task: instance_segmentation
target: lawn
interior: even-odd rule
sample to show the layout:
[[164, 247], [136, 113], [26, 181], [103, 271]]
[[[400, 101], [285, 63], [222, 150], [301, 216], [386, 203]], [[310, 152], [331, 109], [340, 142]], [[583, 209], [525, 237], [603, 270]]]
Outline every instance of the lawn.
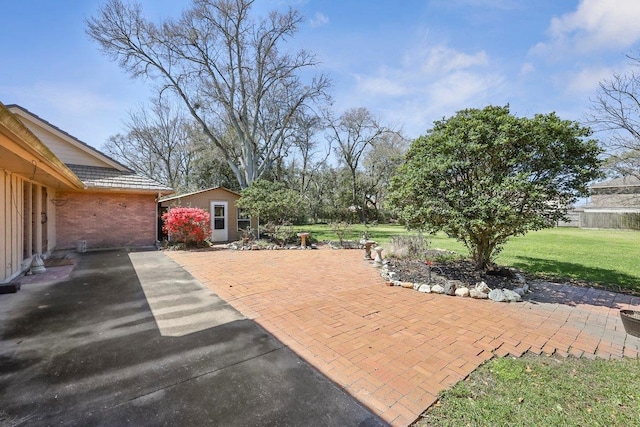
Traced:
[[[515, 267], [534, 275], [559, 280], [570, 279], [640, 292], [640, 231], [622, 230], [602, 230], [571, 228], [555, 228], [533, 232], [511, 239], [496, 259], [497, 264]], [[385, 224], [367, 227], [372, 239], [384, 246], [389, 244], [391, 236], [409, 233], [400, 225]], [[467, 251], [461, 243], [442, 234], [429, 237], [432, 247], [452, 250], [466, 255]], [[306, 225], [297, 227], [298, 230], [310, 231], [317, 240], [338, 240], [330, 225]], [[359, 240], [366, 229], [362, 224], [354, 225], [346, 239]]]
[[640, 417], [640, 397], [637, 392], [640, 379], [640, 362], [637, 358], [609, 361], [527, 355], [519, 359], [509, 358], [493, 359], [473, 372], [467, 379], [458, 383], [451, 389], [441, 393], [439, 402], [427, 411], [423, 419], [417, 423], [416, 427], [437, 426], [623, 426], [639, 425]]

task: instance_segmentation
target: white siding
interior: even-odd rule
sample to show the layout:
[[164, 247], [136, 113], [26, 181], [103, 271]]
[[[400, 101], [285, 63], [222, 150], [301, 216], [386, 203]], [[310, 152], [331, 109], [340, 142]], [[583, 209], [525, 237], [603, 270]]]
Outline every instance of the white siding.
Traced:
[[3, 170], [0, 180], [0, 235], [3, 239], [0, 243], [0, 265], [4, 266], [4, 270], [0, 271], [0, 282], [6, 281], [21, 272], [21, 266], [23, 255], [23, 237], [24, 229], [23, 210], [24, 206], [23, 193], [23, 189], [24, 181], [18, 176]]
[[112, 167], [112, 166], [79, 148], [74, 146], [62, 138], [49, 132], [36, 124], [23, 119], [24, 124], [36, 135], [41, 142], [45, 145], [65, 164], [74, 164], [90, 166], [107, 167]]

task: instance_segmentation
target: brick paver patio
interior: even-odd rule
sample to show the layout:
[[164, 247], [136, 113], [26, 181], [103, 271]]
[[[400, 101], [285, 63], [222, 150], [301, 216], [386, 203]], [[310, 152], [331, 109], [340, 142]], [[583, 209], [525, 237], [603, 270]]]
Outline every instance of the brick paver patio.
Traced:
[[625, 334], [618, 312], [621, 308], [638, 307], [640, 298], [598, 290], [553, 284], [533, 285], [534, 292], [525, 303], [510, 304], [420, 293], [413, 290], [387, 286], [376, 269], [362, 259], [362, 251], [321, 249], [312, 251], [289, 250], [279, 251], [243, 251], [165, 252], [244, 315], [254, 320], [326, 375], [393, 425], [403, 426], [411, 423], [435, 401], [438, 393], [466, 377], [481, 364], [494, 356], [522, 356], [526, 351], [592, 358], [637, 357], [640, 351], [640, 339]]

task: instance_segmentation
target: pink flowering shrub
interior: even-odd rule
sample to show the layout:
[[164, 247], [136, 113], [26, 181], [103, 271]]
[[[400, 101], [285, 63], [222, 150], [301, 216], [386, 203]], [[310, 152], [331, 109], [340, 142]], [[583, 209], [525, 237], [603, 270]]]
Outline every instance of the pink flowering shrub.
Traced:
[[180, 207], [174, 207], [161, 216], [165, 223], [163, 229], [168, 233], [171, 241], [183, 242], [185, 246], [198, 245], [205, 241], [211, 235], [210, 222], [210, 214], [200, 208]]

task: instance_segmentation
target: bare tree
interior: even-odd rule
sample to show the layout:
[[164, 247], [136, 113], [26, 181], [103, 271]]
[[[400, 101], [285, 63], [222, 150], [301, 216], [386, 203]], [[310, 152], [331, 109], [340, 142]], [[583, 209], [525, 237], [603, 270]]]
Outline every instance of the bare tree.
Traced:
[[292, 8], [285, 12], [272, 11], [266, 19], [256, 19], [251, 16], [252, 0], [194, 0], [193, 6], [185, 11], [179, 20], [165, 20], [157, 25], [144, 19], [140, 5], [125, 5], [121, 0], [109, 0], [96, 15], [87, 21], [89, 36], [99, 43], [101, 50], [133, 77], [143, 77], [158, 81], [161, 91], [170, 90], [182, 101], [211, 143], [220, 150], [242, 188], [266, 174], [287, 148], [289, 131], [298, 115], [312, 110], [315, 102], [325, 99], [329, 83], [327, 76], [319, 75], [304, 83], [298, 74], [317, 64], [315, 56], [303, 50], [291, 53], [279, 51], [279, 46], [294, 34], [303, 17]]
[[361, 107], [347, 110], [338, 118], [334, 118], [327, 112], [328, 131], [327, 138], [332, 145], [338, 160], [348, 168], [351, 179], [352, 205], [354, 209], [360, 208], [360, 219], [364, 222], [363, 201], [361, 204], [359, 195], [357, 173], [362, 158], [365, 153], [375, 142], [380, 137], [389, 130], [381, 125], [368, 109]]
[[142, 107], [139, 111], [130, 113], [125, 125], [128, 131], [125, 135], [119, 134], [110, 137], [103, 147], [104, 151], [119, 161], [137, 172], [163, 183], [178, 190], [183, 190], [189, 187], [189, 178], [196, 156], [194, 130], [189, 121], [172, 105], [160, 97], [152, 101], [149, 108]]
[[380, 218], [380, 211], [384, 206], [390, 184], [390, 180], [404, 160], [404, 156], [409, 148], [410, 141], [399, 132], [385, 132], [373, 146], [371, 150], [367, 152], [363, 161], [364, 171], [363, 176], [364, 193], [367, 205], [375, 211], [376, 217]]
[[[640, 179], [640, 75], [633, 69], [624, 74], [614, 74], [611, 79], [600, 82], [598, 91], [588, 116], [588, 123], [598, 130], [609, 132], [609, 137], [605, 144], [610, 156], [606, 163], [609, 169], [623, 175], [633, 175]], [[634, 67], [640, 67], [640, 57], [634, 56], [627, 56]]]

